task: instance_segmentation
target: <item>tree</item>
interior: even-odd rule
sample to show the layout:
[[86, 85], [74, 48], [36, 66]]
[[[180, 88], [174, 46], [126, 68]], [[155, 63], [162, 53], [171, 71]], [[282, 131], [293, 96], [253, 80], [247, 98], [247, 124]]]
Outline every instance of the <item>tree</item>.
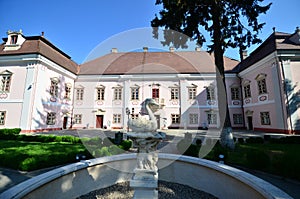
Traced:
[[[155, 15], [155, 17], [151, 22], [154, 37], [158, 39], [158, 31], [157, 27], [165, 27], [163, 44], [168, 45], [173, 44], [176, 48], [180, 47], [185, 48], [188, 37], [194, 39], [201, 47], [206, 40], [199, 27], [201, 27], [210, 34], [212, 44], [208, 46], [210, 52], [214, 52], [214, 56], [217, 74], [216, 76], [217, 88], [220, 88], [224, 84], [226, 89], [225, 78], [223, 54], [228, 47], [239, 48], [240, 56], [244, 50], [252, 44], [256, 44], [261, 42], [258, 35], [265, 23], [259, 23], [258, 18], [260, 14], [264, 14], [269, 10], [271, 3], [265, 6], [259, 5], [264, 0], [156, 0], [156, 5], [163, 4], [163, 9], [159, 12], [159, 16]], [[218, 89], [218, 102], [220, 117], [220, 122], [225, 126], [221, 130], [221, 142], [223, 146], [234, 147], [232, 139], [227, 138], [232, 137], [231, 130], [231, 125], [226, 93], [219, 93], [220, 89]], [[175, 32], [183, 33], [186, 37], [176, 35]]]

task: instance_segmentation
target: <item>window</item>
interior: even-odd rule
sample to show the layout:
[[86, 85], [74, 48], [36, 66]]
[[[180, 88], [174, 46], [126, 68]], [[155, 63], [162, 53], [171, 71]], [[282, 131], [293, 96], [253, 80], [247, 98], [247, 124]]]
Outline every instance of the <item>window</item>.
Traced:
[[114, 100], [122, 100], [122, 88], [121, 87], [118, 87], [114, 88]]
[[6, 112], [7, 111], [0, 111], [0, 125], [4, 125], [5, 124]]
[[179, 124], [180, 122], [180, 118], [179, 114], [171, 114], [172, 124]]
[[251, 97], [251, 93], [250, 84], [248, 84], [244, 86], [244, 94], [245, 98], [250, 98]]
[[65, 94], [64, 98], [67, 99], [71, 99], [71, 84], [66, 83], [65, 86]]
[[58, 78], [51, 78], [50, 93], [52, 97], [58, 97], [58, 85], [59, 81]]
[[232, 87], [231, 90], [231, 99], [234, 100], [240, 100], [240, 94], [239, 96], [240, 91], [239, 87]]
[[131, 117], [133, 120], [138, 119], [139, 115], [140, 114], [131, 114]]
[[47, 113], [47, 119], [46, 124], [49, 125], [54, 125], [56, 121], [56, 113], [54, 112], [49, 112], [51, 113]]
[[271, 124], [270, 119], [269, 112], [262, 112], [260, 113], [261, 123], [263, 125], [270, 125]]
[[121, 114], [113, 114], [113, 123], [121, 123]]
[[139, 87], [132, 87], [131, 90], [131, 100], [138, 100], [139, 98]]
[[258, 80], [257, 79], [258, 89], [259, 95], [262, 94], [263, 94], [267, 93], [266, 82], [265, 78], [262, 79]]
[[1, 91], [5, 92], [9, 92], [10, 91], [10, 87], [11, 81], [12, 73], [8, 71], [3, 72], [1, 75], [0, 73], [1, 83]]
[[215, 91], [214, 87], [208, 87], [206, 88], [207, 100], [215, 100]]
[[11, 39], [10, 44], [17, 44], [18, 35], [11, 35]]
[[233, 123], [236, 124], [243, 124], [243, 118], [242, 114], [233, 114]]
[[179, 88], [171, 88], [171, 98], [172, 100], [176, 100], [179, 99]]
[[198, 124], [198, 114], [189, 114], [189, 123], [192, 124]]
[[208, 124], [217, 124], [217, 114], [213, 113], [208, 113], [207, 116]]
[[96, 100], [104, 100], [105, 88], [106, 87], [100, 87], [96, 89], [96, 93], [97, 91], [96, 95], [97, 93]]
[[196, 93], [197, 89], [194, 87], [190, 87], [192, 88], [188, 88], [188, 91], [189, 99], [196, 99]]
[[74, 120], [75, 124], [81, 124], [82, 122], [82, 114], [75, 114], [74, 116]]
[[76, 88], [76, 100], [83, 100], [84, 88]]
[[157, 88], [152, 88], [152, 98], [155, 98], [153, 99], [158, 98], [159, 98], [159, 89]]

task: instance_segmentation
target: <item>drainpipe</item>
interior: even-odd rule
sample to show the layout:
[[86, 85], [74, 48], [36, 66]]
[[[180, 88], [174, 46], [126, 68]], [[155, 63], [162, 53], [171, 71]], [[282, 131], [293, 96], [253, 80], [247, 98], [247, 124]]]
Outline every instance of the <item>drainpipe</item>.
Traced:
[[[289, 116], [289, 121], [291, 129], [292, 134], [293, 132], [293, 125], [290, 112], [289, 100], [287, 90], [285, 86], [286, 86], [284, 81], [284, 89], [287, 102], [287, 116]], [[285, 80], [285, 76], [283, 63], [281, 59], [280, 61], [277, 62], [280, 62], [280, 66], [282, 66], [278, 68], [280, 68], [280, 73], [281, 71], [283, 81]], [[283, 102], [281, 98], [281, 102], [283, 105]], [[283, 107], [282, 108], [283, 110]]]
[[[245, 118], [244, 105], [242, 87], [241, 88], [241, 94], [240, 92], [241, 96], [241, 105], [242, 111], [243, 115], [242, 113], [243, 121], [243, 128], [246, 128], [245, 124], [246, 122]], [[237, 73], [237, 77], [238, 77], [240, 82], [239, 85], [241, 85], [242, 79]]]

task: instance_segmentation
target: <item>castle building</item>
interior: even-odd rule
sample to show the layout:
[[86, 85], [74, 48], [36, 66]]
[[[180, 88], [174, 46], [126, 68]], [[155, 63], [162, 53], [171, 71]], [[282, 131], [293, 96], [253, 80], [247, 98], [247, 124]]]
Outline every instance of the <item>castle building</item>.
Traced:
[[216, 88], [216, 74], [213, 54], [201, 50], [178, 52], [172, 48], [167, 52], [150, 52], [146, 46], [141, 52], [120, 52], [115, 48], [108, 54], [82, 64], [77, 64], [67, 55], [51, 43], [43, 36], [24, 36], [21, 31], [17, 32], [9, 31], [0, 46], [0, 128], [21, 128], [23, 132], [32, 132], [73, 128], [89, 128], [126, 129], [129, 117], [134, 119], [143, 113], [143, 103], [146, 98], [154, 98], [161, 107], [155, 114], [160, 129], [180, 128], [184, 129], [217, 128], [222, 126], [218, 107], [218, 91], [226, 90], [230, 117], [233, 128], [242, 128], [267, 132], [290, 133], [299, 133], [300, 129], [298, 104], [300, 99], [298, 82], [300, 74], [300, 31], [298, 27], [294, 34], [274, 32], [254, 51], [241, 62], [224, 56], [226, 88]]

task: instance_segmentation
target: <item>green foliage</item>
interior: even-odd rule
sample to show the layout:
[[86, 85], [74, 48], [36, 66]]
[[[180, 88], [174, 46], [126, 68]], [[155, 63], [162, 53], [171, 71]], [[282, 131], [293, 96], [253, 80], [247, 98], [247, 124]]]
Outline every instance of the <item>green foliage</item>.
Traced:
[[192, 146], [191, 144], [183, 154], [189, 156], [195, 157], [199, 157], [199, 153], [201, 146], [202, 145], [196, 145], [192, 144]]
[[265, 170], [270, 167], [270, 164], [271, 162], [269, 157], [264, 151], [260, 150], [251, 150], [253, 151], [248, 151], [246, 155], [247, 160], [247, 164], [250, 168], [255, 169]]
[[5, 129], [0, 129], [0, 139], [5, 140], [16, 139], [18, 136], [21, 130], [20, 128], [15, 128], [11, 129], [3, 128]]
[[264, 143], [264, 139], [260, 137], [249, 137], [251, 138], [247, 138], [246, 141], [248, 143], [252, 143], [263, 144]]
[[286, 137], [276, 138], [272, 138], [269, 140], [271, 143], [284, 144], [300, 144], [300, 136], [284, 136]]
[[119, 147], [124, 150], [128, 151], [131, 147], [132, 145], [132, 141], [130, 140], [123, 140], [120, 145]]
[[191, 142], [186, 139], [184, 139], [180, 140], [177, 144], [177, 150], [182, 154], [184, 154], [187, 150], [191, 144]]

